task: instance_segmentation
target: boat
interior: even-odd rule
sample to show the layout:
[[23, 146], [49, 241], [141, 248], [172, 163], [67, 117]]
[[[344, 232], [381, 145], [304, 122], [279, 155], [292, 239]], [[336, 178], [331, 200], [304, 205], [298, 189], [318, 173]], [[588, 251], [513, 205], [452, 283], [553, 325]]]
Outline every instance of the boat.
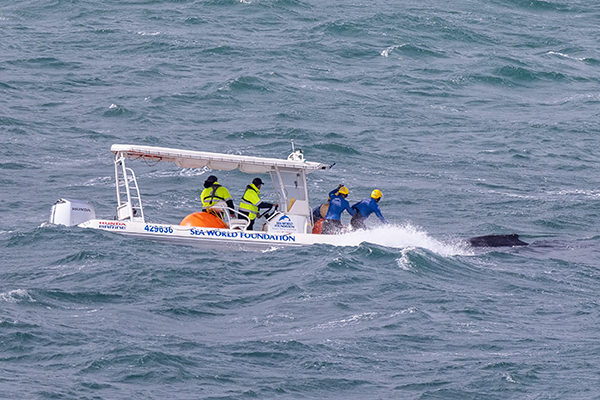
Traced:
[[[135, 237], [152, 239], [165, 242], [214, 247], [219, 246], [253, 246], [270, 247], [311, 245], [315, 244], [356, 245], [363, 241], [348, 240], [348, 234], [334, 235], [323, 235], [312, 232], [315, 227], [309, 202], [307, 175], [316, 171], [330, 169], [330, 165], [305, 160], [301, 150], [295, 150], [292, 141], [292, 152], [287, 159], [266, 158], [139, 145], [113, 144], [110, 150], [114, 156], [115, 181], [117, 198], [116, 216], [112, 219], [97, 219], [94, 206], [90, 201], [61, 198], [52, 207], [50, 222], [55, 224], [107, 231]], [[151, 218], [147, 219], [144, 210], [141, 193], [135, 173], [129, 165], [140, 160], [151, 166], [159, 162], [170, 162], [181, 168], [199, 168], [229, 171], [237, 169], [248, 174], [269, 174], [277, 195], [277, 208], [273, 209], [265, 216], [266, 222], [261, 231], [248, 230], [249, 221], [247, 217], [221, 203], [216, 204], [212, 209], [193, 213], [184, 217], [178, 224], [153, 223]]]

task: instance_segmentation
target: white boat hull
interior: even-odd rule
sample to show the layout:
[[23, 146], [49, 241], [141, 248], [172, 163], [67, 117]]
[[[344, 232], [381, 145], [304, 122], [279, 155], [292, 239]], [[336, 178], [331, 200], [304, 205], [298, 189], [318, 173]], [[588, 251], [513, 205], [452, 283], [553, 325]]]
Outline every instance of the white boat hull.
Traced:
[[[111, 151], [115, 156], [114, 162], [117, 203], [115, 220], [96, 219], [94, 207], [89, 203], [77, 200], [61, 199], [53, 206], [50, 223], [95, 229], [166, 242], [212, 247], [227, 246], [282, 247], [318, 244], [345, 245], [357, 245], [362, 241], [351, 235], [328, 235], [312, 234], [312, 208], [310, 207], [306, 175], [317, 170], [329, 169], [330, 165], [305, 161], [300, 151], [293, 150], [287, 159], [265, 158], [137, 145], [115, 145], [111, 146]], [[277, 198], [269, 216], [264, 215], [267, 231], [247, 231], [250, 221], [248, 217], [220, 202], [210, 205], [211, 212], [222, 213], [223, 225], [197, 221], [192, 222], [184, 220], [198, 213], [189, 214], [183, 221], [183, 225], [154, 224], [146, 222], [141, 194], [134, 171], [125, 164], [140, 159], [149, 163], [170, 162], [181, 168], [205, 168], [230, 171], [235, 169], [254, 175], [261, 173], [270, 175]], [[227, 226], [232, 228], [217, 228], [191, 227], [187, 225]]]
[[331, 235], [288, 233], [273, 233], [258, 231], [245, 231], [234, 229], [224, 229], [161, 224], [155, 224], [131, 221], [122, 221], [93, 219], [77, 225], [80, 227], [96, 229], [165, 242], [210, 247], [231, 246], [258, 247], [267, 248], [272, 247], [297, 246], [317, 244], [346, 245], [358, 245], [359, 243], [350, 243], [349, 235]]

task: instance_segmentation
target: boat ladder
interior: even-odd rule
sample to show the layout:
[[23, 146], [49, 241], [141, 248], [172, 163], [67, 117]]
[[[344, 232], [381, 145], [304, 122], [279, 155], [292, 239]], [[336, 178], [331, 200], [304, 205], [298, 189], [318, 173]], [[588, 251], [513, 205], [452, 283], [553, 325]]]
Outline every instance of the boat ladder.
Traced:
[[125, 166], [125, 159], [122, 157], [115, 159], [115, 165], [116, 185], [118, 205], [117, 210], [117, 220], [128, 220], [132, 221], [145, 222], [141, 197], [135, 173], [132, 169]]

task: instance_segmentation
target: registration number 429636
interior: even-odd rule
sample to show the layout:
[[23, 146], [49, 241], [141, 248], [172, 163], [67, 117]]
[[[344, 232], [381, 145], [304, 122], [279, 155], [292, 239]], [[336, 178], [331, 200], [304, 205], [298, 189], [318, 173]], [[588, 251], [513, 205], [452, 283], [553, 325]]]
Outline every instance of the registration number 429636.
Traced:
[[173, 228], [169, 226], [158, 226], [146, 225], [144, 229], [145, 231], [155, 233], [173, 233]]

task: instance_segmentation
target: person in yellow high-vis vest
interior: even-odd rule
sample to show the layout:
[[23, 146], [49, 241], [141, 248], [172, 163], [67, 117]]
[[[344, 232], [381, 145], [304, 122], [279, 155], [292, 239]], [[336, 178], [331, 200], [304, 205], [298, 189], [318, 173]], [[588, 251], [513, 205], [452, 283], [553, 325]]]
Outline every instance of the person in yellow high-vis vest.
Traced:
[[259, 178], [255, 178], [250, 185], [248, 185], [240, 203], [239, 210], [240, 213], [246, 215], [250, 219], [250, 223], [246, 230], [253, 230], [254, 224], [260, 209], [266, 209], [279, 206], [279, 205], [261, 201], [259, 195], [261, 186], [265, 183]]
[[[230, 209], [234, 209], [234, 204], [231, 196], [228, 190], [223, 186], [218, 183], [216, 176], [212, 175], [205, 180], [204, 185], [204, 189], [201, 194], [201, 202], [202, 200], [203, 211], [206, 211], [220, 201], [224, 201]], [[233, 212], [229, 211], [231, 215], [234, 216]]]

